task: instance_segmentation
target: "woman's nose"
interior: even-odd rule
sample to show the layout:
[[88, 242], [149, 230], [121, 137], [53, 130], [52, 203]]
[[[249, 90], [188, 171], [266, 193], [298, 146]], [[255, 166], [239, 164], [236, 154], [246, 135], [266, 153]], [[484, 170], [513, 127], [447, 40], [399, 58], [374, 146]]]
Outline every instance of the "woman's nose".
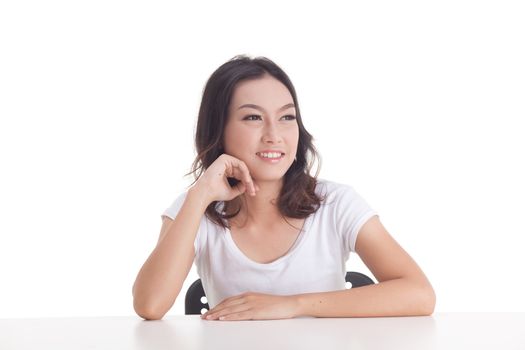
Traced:
[[263, 140], [266, 142], [271, 141], [275, 142], [279, 142], [279, 141], [281, 138], [277, 130], [274, 126], [268, 126], [267, 128], [266, 126], [263, 132]]

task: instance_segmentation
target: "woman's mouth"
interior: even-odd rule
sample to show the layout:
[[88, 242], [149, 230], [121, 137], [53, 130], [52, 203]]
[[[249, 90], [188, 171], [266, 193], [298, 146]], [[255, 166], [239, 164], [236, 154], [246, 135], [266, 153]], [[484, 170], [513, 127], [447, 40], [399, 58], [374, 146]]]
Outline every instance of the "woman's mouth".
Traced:
[[285, 154], [281, 152], [267, 152], [269, 153], [263, 152], [257, 152], [256, 154], [259, 158], [260, 159], [268, 163], [274, 164], [279, 162], [282, 158], [283, 159]]

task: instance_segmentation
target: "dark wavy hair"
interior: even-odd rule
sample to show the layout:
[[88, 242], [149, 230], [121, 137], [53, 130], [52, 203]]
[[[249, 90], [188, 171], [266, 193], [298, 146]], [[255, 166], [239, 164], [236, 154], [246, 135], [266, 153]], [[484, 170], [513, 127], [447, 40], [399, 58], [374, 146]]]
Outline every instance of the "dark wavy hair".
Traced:
[[[195, 144], [197, 155], [187, 176], [193, 173], [195, 179], [189, 187], [193, 185], [205, 171], [224, 151], [223, 143], [224, 131], [228, 116], [228, 110], [236, 84], [244, 80], [250, 80], [260, 78], [267, 74], [275, 78], [285, 85], [292, 96], [296, 112], [296, 118], [299, 129], [299, 138], [296, 159], [285, 174], [282, 188], [277, 201], [277, 207], [282, 216], [294, 218], [305, 218], [317, 211], [322, 200], [315, 192], [320, 167], [321, 159], [312, 142], [313, 138], [311, 134], [307, 132], [302, 122], [297, 96], [293, 84], [285, 72], [271, 60], [262, 56], [251, 58], [246, 55], [237, 55], [216, 69], [209, 78], [205, 86], [199, 111], [195, 137]], [[205, 213], [208, 218], [223, 228], [230, 228], [226, 219], [234, 217], [240, 212], [240, 205], [237, 211], [231, 214], [221, 213], [218, 207], [219, 201], [214, 201], [207, 206]], [[311, 176], [310, 172], [316, 159], [320, 159], [315, 176]], [[228, 178], [229, 185], [234, 186], [241, 181], [234, 178]], [[238, 199], [238, 197], [224, 203], [225, 208]]]

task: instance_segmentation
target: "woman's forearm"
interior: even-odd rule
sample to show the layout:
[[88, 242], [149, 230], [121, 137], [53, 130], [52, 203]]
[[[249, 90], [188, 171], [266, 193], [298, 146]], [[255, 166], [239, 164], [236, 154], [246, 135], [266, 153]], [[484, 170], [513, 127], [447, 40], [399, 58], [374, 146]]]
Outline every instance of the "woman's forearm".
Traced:
[[411, 281], [403, 278], [399, 278], [357, 288], [330, 292], [310, 293], [296, 295], [298, 303], [298, 316], [331, 317], [375, 317], [398, 316], [424, 316], [431, 315], [434, 311], [436, 297], [432, 286]]
[[209, 202], [202, 200], [203, 195], [190, 189], [179, 212], [168, 228], [164, 237], [160, 238], [157, 245], [140, 270], [132, 289], [134, 308], [138, 315], [146, 319], [160, 319], [172, 306], [179, 293], [193, 263], [195, 254], [194, 245], [200, 222]]

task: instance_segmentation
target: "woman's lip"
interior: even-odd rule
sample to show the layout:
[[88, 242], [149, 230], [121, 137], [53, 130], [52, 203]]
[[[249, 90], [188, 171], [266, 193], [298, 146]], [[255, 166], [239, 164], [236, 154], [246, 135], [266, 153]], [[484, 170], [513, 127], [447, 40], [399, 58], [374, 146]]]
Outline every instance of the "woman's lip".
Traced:
[[284, 158], [284, 154], [277, 158], [274, 158], [262, 157], [258, 152], [257, 155], [261, 160], [271, 163], [276, 163], [278, 162]]

